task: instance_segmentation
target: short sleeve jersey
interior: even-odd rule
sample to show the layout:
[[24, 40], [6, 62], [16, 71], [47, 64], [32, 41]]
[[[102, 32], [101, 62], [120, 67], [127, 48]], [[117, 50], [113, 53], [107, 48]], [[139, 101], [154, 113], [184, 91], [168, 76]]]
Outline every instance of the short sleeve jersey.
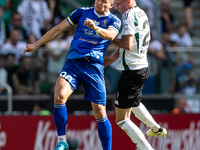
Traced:
[[121, 62], [117, 69], [122, 70], [136, 70], [141, 69], [145, 67], [148, 67], [147, 56], [147, 52], [150, 40], [150, 30], [148, 18], [144, 11], [137, 6], [128, 10], [122, 15], [123, 23], [123, 28], [121, 34], [121, 36], [128, 35], [132, 35], [133, 37], [133, 48], [130, 50], [126, 50], [122, 48], [120, 48], [120, 52]]
[[110, 41], [102, 38], [93, 30], [84, 25], [84, 23], [86, 19], [90, 19], [94, 21], [95, 25], [105, 29], [109, 28], [113, 28], [118, 33], [121, 25], [121, 21], [116, 16], [109, 12], [108, 13], [104, 15], [100, 15], [95, 11], [94, 7], [86, 7], [77, 9], [71, 13], [67, 19], [69, 23], [73, 26], [77, 23], [76, 31], [70, 46], [68, 54], [68, 59], [75, 59], [85, 57], [90, 57], [95, 61], [101, 63], [103, 63], [103, 58], [105, 54], [107, 48], [110, 43]]

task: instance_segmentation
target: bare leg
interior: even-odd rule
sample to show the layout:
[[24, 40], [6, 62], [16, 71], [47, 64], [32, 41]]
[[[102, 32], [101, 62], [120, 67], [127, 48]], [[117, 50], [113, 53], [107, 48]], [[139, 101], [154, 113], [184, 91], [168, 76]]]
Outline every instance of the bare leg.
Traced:
[[58, 77], [55, 88], [54, 97], [54, 103], [57, 104], [61, 104], [66, 103], [66, 102], [68, 98], [73, 92], [73, 90], [72, 90], [70, 85], [67, 80], [61, 77]]

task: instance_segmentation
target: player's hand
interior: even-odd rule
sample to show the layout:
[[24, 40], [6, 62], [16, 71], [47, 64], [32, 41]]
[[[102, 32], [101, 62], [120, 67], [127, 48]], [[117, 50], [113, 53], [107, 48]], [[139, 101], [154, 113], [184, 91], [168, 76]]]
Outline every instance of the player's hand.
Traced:
[[91, 19], [87, 19], [86, 21], [85, 19], [84, 26], [86, 26], [91, 29], [96, 31], [98, 27], [97, 27]]
[[38, 48], [34, 45], [36, 44], [28, 44], [24, 50], [23, 55], [27, 52], [33, 52]]
[[114, 61], [115, 63], [115, 61], [114, 57], [110, 56], [105, 56], [104, 58], [103, 65], [106, 66], [112, 64]]

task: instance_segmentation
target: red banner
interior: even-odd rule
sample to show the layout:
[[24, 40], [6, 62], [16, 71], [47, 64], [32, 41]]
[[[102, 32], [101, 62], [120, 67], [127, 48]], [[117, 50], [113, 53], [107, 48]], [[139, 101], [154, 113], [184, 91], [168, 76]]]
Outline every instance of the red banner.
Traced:
[[[0, 150], [54, 150], [57, 142], [57, 138], [56, 131], [52, 116], [0, 116]], [[176, 115], [167, 114], [165, 115], [152, 115], [157, 122], [168, 130], [168, 134], [165, 138], [161, 137], [146, 137], [147, 139], [154, 149], [159, 150], [199, 150], [200, 146], [200, 115], [196, 114]], [[79, 141], [80, 146], [80, 150], [102, 150], [100, 141], [99, 141], [97, 129], [97, 125], [96, 121], [93, 116], [68, 116], [67, 139], [75, 139]], [[115, 116], [109, 116], [110, 121], [112, 125], [113, 132], [112, 147], [113, 150], [135, 150], [137, 149], [126, 134], [115, 124]], [[131, 120], [145, 133], [149, 128], [138, 120], [138, 119], [133, 116], [132, 115]]]

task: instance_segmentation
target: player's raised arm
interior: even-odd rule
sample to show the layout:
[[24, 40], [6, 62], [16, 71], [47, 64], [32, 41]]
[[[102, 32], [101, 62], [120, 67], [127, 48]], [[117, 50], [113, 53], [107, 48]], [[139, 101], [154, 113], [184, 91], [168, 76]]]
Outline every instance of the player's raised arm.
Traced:
[[[109, 29], [104, 29], [95, 25], [93, 21], [94, 20], [88, 19], [84, 22], [84, 25], [87, 25], [87, 27], [93, 30], [100, 36], [105, 39], [110, 40], [108, 41], [113, 41], [116, 36], [117, 36], [118, 32], [118, 28], [120, 28], [121, 23], [115, 23], [116, 25], [116, 27], [111, 26], [109, 27], [107, 28]], [[118, 24], [120, 25], [117, 25]]]
[[64, 31], [70, 26], [69, 21], [68, 23], [67, 19], [66, 19], [63, 21], [58, 25], [54, 27], [50, 30], [43, 36], [37, 41], [36, 42], [32, 44], [28, 44], [24, 50], [23, 54], [25, 54], [27, 52], [33, 52], [38, 48], [44, 44], [52, 40], [62, 33]]

